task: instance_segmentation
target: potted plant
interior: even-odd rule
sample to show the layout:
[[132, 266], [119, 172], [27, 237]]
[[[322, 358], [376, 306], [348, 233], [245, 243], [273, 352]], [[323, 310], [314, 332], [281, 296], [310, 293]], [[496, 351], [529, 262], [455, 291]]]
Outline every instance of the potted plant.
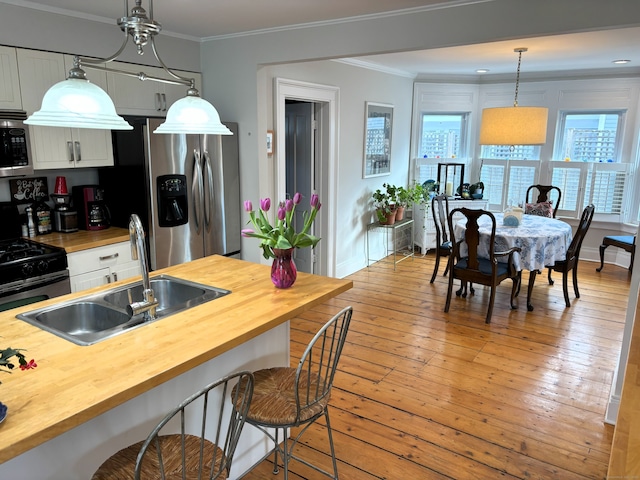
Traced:
[[381, 225], [390, 225], [394, 224], [396, 219], [397, 197], [397, 187], [394, 185], [385, 183], [383, 184], [384, 190], [378, 189], [372, 194], [376, 211], [377, 218]]
[[406, 188], [402, 186], [397, 187], [396, 204], [396, 220], [398, 221], [403, 220], [404, 216], [404, 211], [409, 205], [412, 201], [413, 195], [413, 191], [412, 187]]

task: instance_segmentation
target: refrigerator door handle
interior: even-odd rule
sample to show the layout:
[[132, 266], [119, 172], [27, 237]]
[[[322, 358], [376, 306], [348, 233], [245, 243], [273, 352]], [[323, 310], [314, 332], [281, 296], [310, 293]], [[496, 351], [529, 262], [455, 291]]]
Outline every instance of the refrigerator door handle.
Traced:
[[206, 187], [208, 191], [208, 199], [205, 195], [204, 208], [204, 216], [205, 214], [204, 222], [207, 232], [211, 232], [212, 211], [214, 198], [213, 172], [210, 157], [208, 151], [205, 150], [203, 153], [204, 161], [204, 166], [206, 170]]
[[197, 235], [201, 233], [202, 213], [202, 198], [204, 189], [203, 180], [201, 160], [201, 155], [199, 149], [194, 149], [193, 183], [194, 187], [192, 191], [192, 204], [194, 208], [194, 216]]

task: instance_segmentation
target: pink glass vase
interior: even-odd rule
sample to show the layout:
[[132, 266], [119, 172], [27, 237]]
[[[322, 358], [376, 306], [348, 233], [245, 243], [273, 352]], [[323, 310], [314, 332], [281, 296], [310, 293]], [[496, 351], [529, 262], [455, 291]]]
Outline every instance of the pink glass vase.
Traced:
[[297, 277], [297, 270], [292, 257], [294, 248], [286, 249], [278, 249], [274, 248], [273, 252], [275, 256], [273, 260], [271, 272], [271, 279], [276, 288], [286, 289], [293, 285]]

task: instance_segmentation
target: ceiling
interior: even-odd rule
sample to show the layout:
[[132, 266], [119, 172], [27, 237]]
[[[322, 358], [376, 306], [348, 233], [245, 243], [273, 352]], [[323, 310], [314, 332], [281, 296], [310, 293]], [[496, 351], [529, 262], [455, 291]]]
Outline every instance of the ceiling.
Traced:
[[[377, 68], [413, 77], [450, 76], [478, 76], [477, 69], [489, 69], [488, 76], [514, 74], [517, 64], [517, 55], [513, 48], [528, 47], [522, 58], [522, 73], [547, 72], [566, 74], [576, 70], [627, 74], [640, 72], [640, 28], [623, 28], [614, 30], [580, 33], [474, 45], [361, 57], [356, 60]], [[198, 40], [255, 31], [279, 30], [307, 24], [330, 23], [346, 18], [383, 16], [401, 10], [437, 8], [444, 6], [493, 0], [238, 0], [154, 0], [154, 18], [163, 25], [163, 34]], [[0, 0], [0, 2], [114, 24], [116, 19], [124, 15], [124, 2], [115, 0]], [[624, 66], [611, 63], [618, 59], [626, 59], [632, 61]], [[142, 6], [149, 10], [148, 0], [143, 0]], [[129, 0], [129, 7], [135, 4], [134, 0]]]

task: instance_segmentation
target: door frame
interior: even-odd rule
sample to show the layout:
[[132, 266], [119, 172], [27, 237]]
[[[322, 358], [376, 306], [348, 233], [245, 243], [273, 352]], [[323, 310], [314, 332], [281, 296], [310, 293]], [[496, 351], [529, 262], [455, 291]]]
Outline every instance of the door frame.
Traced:
[[274, 78], [274, 121], [277, 132], [284, 132], [280, 135], [276, 135], [276, 143], [274, 164], [275, 168], [276, 198], [284, 198], [286, 194], [285, 129], [285, 103], [287, 99], [316, 103], [317, 139], [315, 153], [317, 180], [317, 190], [326, 215], [320, 215], [319, 233], [323, 239], [318, 245], [320, 261], [316, 264], [317, 273], [331, 277], [336, 273], [336, 227], [337, 205], [337, 176], [339, 116], [339, 88], [337, 87], [281, 78]]

